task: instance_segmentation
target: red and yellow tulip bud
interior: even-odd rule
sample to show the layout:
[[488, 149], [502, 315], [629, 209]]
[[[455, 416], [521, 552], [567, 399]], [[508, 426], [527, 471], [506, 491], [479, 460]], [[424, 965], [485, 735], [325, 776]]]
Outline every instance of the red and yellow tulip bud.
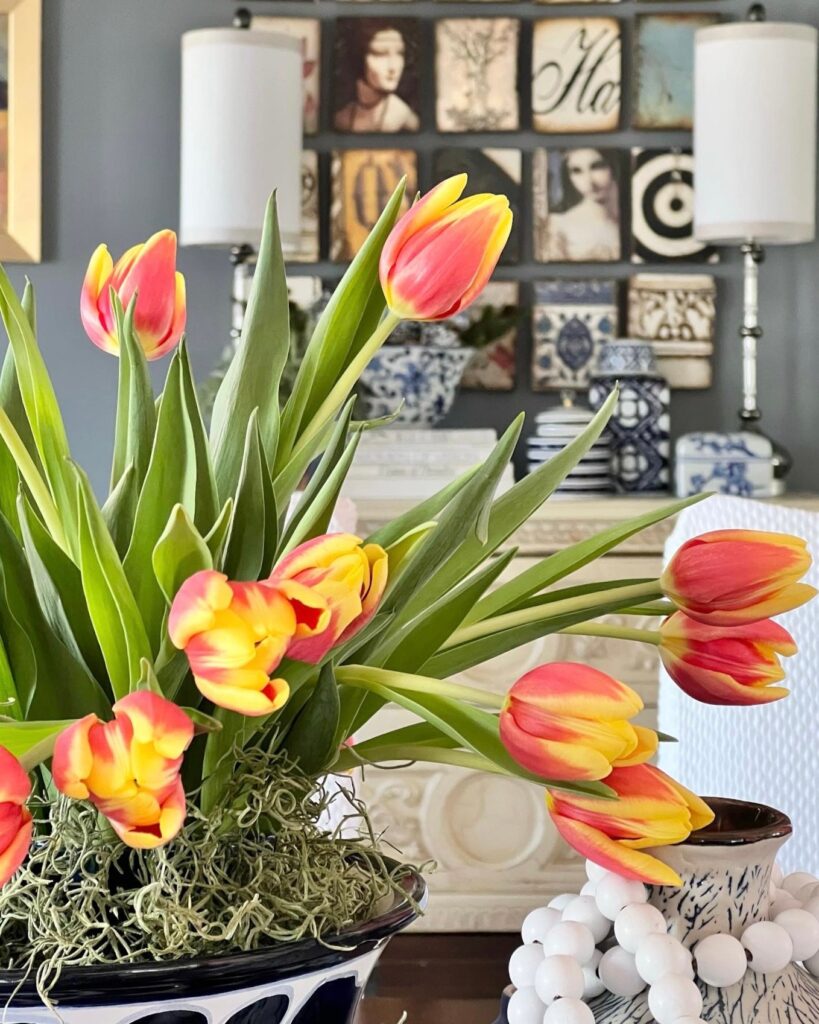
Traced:
[[704, 623], [727, 626], [758, 621], [786, 612], [803, 604], [816, 594], [815, 587], [799, 582], [813, 563], [804, 541], [791, 535], [744, 530], [726, 530], [707, 533], [686, 542], [671, 559], [660, 580], [664, 593], [688, 615]]
[[658, 744], [657, 735], [652, 730], [633, 725], [629, 720], [643, 709], [643, 702], [632, 689], [602, 672], [581, 664], [569, 663], [551, 663], [537, 668], [523, 676], [511, 687], [500, 715], [500, 738], [515, 761], [528, 771], [548, 779], [566, 781], [592, 781], [606, 778], [614, 766], [640, 764], [654, 755]]
[[789, 657], [797, 652], [796, 644], [787, 630], [772, 620], [767, 620], [728, 627], [709, 625], [677, 612], [665, 620], [661, 628], [660, 656], [669, 675], [686, 694], [700, 702], [717, 705], [749, 705], [769, 703], [786, 697], [789, 692], [786, 688], [774, 685], [786, 677], [779, 657]]
[[198, 690], [217, 706], [250, 716], [266, 715], [280, 709], [289, 698], [289, 686], [284, 678], [272, 678], [298, 629], [321, 630], [330, 622], [330, 613], [323, 598], [311, 589], [292, 583], [286, 596], [282, 587], [267, 582], [251, 583], [230, 582], [224, 574], [205, 569], [188, 578], [175, 596], [169, 615], [168, 627], [171, 640], [178, 649], [185, 650]]
[[26, 807], [26, 802], [31, 792], [31, 784], [28, 775], [17, 759], [5, 747], [0, 747], [0, 886], [4, 885], [20, 867], [26, 857], [31, 843], [33, 830], [32, 817]]
[[118, 355], [120, 346], [110, 292], [114, 289], [123, 307], [127, 308], [133, 296], [137, 295], [133, 324], [135, 333], [148, 360], [158, 359], [175, 346], [181, 338], [186, 323], [186, 297], [184, 276], [176, 270], [176, 234], [169, 229], [155, 234], [144, 243], [132, 247], [115, 264], [105, 244], [98, 246], [91, 258], [81, 291], [81, 321], [91, 341], [106, 352]]
[[467, 174], [460, 174], [443, 181], [410, 208], [397, 223], [383, 246], [379, 267], [381, 284], [389, 309], [402, 319], [421, 320], [439, 320], [451, 317], [466, 307], [480, 294], [493, 272], [511, 231], [513, 216], [506, 196], [485, 194], [459, 199], [467, 183]]
[[595, 863], [626, 878], [636, 879], [650, 884], [680, 886], [682, 881], [672, 868], [640, 850], [684, 842], [693, 831], [703, 828], [713, 821], [714, 814], [705, 802], [654, 766], [644, 764], [630, 767], [615, 768], [604, 783], [618, 794], [616, 800], [585, 796], [552, 790], [547, 793], [547, 806], [557, 831], [574, 849]]
[[51, 774], [59, 791], [70, 798], [89, 801], [106, 816], [117, 834], [126, 845], [139, 849], [150, 849], [165, 845], [177, 835], [184, 823], [186, 812], [185, 795], [180, 775], [183, 755], [194, 735], [193, 722], [179, 707], [163, 697], [149, 691], [138, 691], [125, 696], [113, 706], [115, 721], [104, 723], [93, 713], [71, 725], [56, 738]]
[[[307, 591], [319, 597], [329, 610], [329, 618], [311, 622], [308, 617], [302, 617], [287, 651], [288, 658], [313, 664], [320, 662], [332, 648], [352, 637], [372, 619], [384, 594], [388, 577], [388, 557], [383, 548], [375, 544], [363, 545], [359, 538], [350, 534], [329, 534], [308, 541], [296, 548], [275, 566], [270, 581], [297, 606], [300, 592]], [[292, 591], [295, 585], [299, 592]]]

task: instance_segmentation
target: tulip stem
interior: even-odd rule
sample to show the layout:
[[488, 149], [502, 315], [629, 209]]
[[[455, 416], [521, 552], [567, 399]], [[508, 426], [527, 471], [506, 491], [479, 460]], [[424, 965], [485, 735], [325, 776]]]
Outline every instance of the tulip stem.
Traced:
[[446, 649], [519, 626], [560, 617], [587, 609], [591, 611], [603, 604], [608, 605], [621, 599], [625, 602], [638, 602], [644, 599], [652, 600], [662, 595], [658, 580], [605, 591], [601, 591], [509, 612], [477, 622], [454, 632], [441, 649]]
[[64, 552], [68, 553], [68, 546], [60, 516], [51, 494], [29, 452], [5, 410], [0, 407], [0, 436], [5, 443], [15, 461], [19, 471], [42, 515], [44, 522], [55, 541]]
[[441, 680], [368, 666], [356, 665], [346, 665], [336, 669], [335, 673], [337, 682], [366, 689], [376, 689], [386, 687], [407, 694], [427, 694], [475, 704], [494, 709], [501, 709], [505, 699], [505, 695]]
[[558, 632], [562, 634], [611, 638], [648, 643], [657, 646], [661, 645], [662, 637], [660, 632], [593, 622], [588, 622], [566, 627]]
[[351, 392], [361, 374], [376, 353], [384, 343], [402, 318], [389, 310], [371, 336], [356, 354], [326, 397], [298, 439], [290, 457], [295, 458], [309, 445], [320, 432], [324, 426], [340, 409]]

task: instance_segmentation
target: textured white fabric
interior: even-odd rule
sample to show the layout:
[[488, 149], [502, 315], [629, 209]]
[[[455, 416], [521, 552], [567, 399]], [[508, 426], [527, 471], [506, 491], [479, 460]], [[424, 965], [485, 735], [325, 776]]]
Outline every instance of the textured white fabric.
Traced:
[[[679, 743], [662, 745], [659, 765], [688, 787], [703, 795], [731, 797], [766, 803], [790, 815], [794, 825], [794, 836], [779, 856], [786, 870], [819, 871], [819, 800], [816, 795], [819, 766], [819, 599], [781, 617], [782, 624], [792, 632], [800, 652], [784, 662], [791, 696], [772, 705], [746, 708], [712, 707], [698, 703], [681, 692], [661, 668], [659, 728], [679, 738]], [[805, 538], [815, 559], [819, 553], [819, 515], [812, 512], [717, 495], [683, 511], [666, 545], [666, 560], [688, 539], [712, 529], [738, 528], [791, 533]], [[819, 587], [819, 567], [814, 562], [806, 581]]]

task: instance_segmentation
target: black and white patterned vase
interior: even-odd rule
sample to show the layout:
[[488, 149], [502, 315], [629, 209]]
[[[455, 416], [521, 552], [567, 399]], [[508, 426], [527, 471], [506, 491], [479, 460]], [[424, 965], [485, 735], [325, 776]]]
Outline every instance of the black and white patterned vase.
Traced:
[[612, 475], [616, 489], [621, 492], [653, 493], [668, 490], [670, 479], [670, 420], [669, 416], [670, 394], [668, 384], [657, 372], [653, 349], [649, 343], [618, 339], [602, 346], [596, 370], [592, 375], [589, 398], [592, 409], [598, 410], [619, 384], [619, 399], [609, 424], [612, 447]]
[[[738, 938], [749, 925], [769, 919], [771, 878], [776, 853], [791, 834], [791, 823], [785, 815], [765, 806], [730, 800], [705, 798], [717, 814], [714, 824], [690, 837], [687, 843], [649, 852], [674, 868], [683, 879], [683, 888], [653, 887], [649, 901], [663, 912], [671, 933], [690, 949], [708, 935], [727, 932]], [[778, 974], [758, 974], [749, 969], [738, 984], [720, 990], [699, 982], [704, 1002], [701, 1018], [711, 1024], [817, 1024], [819, 1020], [819, 981], [798, 965], [791, 964]], [[597, 1024], [653, 1024], [646, 991], [631, 999], [605, 994], [591, 1002]]]

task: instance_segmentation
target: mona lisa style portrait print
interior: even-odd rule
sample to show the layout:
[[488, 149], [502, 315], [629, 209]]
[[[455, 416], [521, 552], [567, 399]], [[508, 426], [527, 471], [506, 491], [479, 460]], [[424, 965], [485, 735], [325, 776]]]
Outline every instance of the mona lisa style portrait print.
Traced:
[[563, 149], [536, 149], [533, 160], [534, 258], [541, 262], [615, 262], [622, 258], [621, 193], [623, 154], [618, 150], [585, 146]]
[[340, 132], [363, 133], [384, 133], [417, 132], [420, 127], [417, 58], [419, 46], [419, 22], [413, 18], [395, 18], [343, 17], [337, 19], [334, 55], [334, 94], [333, 127]]

